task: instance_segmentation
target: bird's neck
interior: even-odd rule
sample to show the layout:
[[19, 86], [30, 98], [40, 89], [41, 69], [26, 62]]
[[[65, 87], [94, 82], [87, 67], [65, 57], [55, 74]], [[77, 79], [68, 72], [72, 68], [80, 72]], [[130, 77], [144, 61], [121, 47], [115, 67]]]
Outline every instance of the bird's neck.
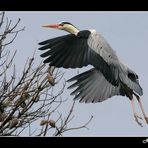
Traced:
[[68, 28], [67, 26], [65, 30], [70, 33], [76, 35], [77, 35], [79, 31], [76, 27], [69, 25]]

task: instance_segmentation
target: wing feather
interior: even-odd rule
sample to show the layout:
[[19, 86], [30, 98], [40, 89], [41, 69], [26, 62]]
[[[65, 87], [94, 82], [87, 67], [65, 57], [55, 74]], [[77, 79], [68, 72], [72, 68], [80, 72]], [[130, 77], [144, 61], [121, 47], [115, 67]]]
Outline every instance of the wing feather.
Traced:
[[75, 98], [73, 98], [78, 100], [81, 102], [90, 103], [90, 102], [94, 103], [97, 102], [101, 102], [116, 95], [120, 95], [120, 86], [114, 86], [106, 80], [102, 73], [97, 70], [94, 68], [73, 78], [68, 81], [72, 82], [70, 81], [77, 81], [68, 88], [70, 88], [77, 87], [75, 91], [70, 94], [75, 95]]

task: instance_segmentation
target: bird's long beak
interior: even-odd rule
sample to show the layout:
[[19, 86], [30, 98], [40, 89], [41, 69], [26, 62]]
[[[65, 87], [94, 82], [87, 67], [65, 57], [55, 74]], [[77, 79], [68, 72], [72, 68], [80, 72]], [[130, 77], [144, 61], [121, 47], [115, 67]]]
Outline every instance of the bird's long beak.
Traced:
[[47, 25], [43, 25], [42, 27], [51, 28], [59, 28], [59, 24], [51, 24]]

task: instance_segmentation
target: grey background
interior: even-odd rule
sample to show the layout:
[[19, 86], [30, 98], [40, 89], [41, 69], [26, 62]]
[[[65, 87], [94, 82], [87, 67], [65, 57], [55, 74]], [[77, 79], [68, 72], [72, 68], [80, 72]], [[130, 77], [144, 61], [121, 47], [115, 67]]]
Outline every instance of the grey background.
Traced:
[[[81, 30], [90, 29], [95, 29], [102, 34], [109, 43], [113, 49], [117, 52], [118, 56], [132, 69], [139, 75], [140, 79], [140, 83], [144, 91], [144, 94], [141, 98], [143, 102], [146, 112], [148, 113], [148, 88], [147, 84], [148, 80], [148, 64], [147, 60], [148, 56], [148, 12], [21, 12], [17, 12], [6, 12], [6, 15], [15, 22], [19, 18], [21, 18], [21, 22], [19, 25], [20, 28], [26, 26], [25, 31], [19, 34], [14, 44], [9, 46], [12, 50], [16, 49], [18, 50], [16, 59], [15, 59], [17, 70], [18, 75], [22, 73], [23, 67], [27, 58], [28, 57], [33, 54], [34, 50], [38, 48], [38, 42], [51, 38], [62, 35], [67, 34], [66, 32], [52, 29], [47, 29], [40, 27], [45, 24], [57, 23], [63, 21], [69, 21]], [[71, 123], [70, 126], [74, 127], [80, 125], [84, 123], [93, 115], [94, 117], [92, 121], [88, 126], [90, 130], [84, 129], [78, 130], [65, 133], [65, 136], [148, 136], [148, 125], [142, 120], [144, 127], [140, 128], [134, 120], [129, 99], [125, 97], [115, 96], [102, 103], [90, 104], [82, 104], [77, 102], [74, 110], [75, 118]], [[66, 111], [70, 108], [72, 101], [72, 97], [69, 95], [72, 90], [66, 90], [62, 96], [64, 98], [69, 98], [67, 102], [59, 109], [66, 115]], [[72, 70], [61, 69], [65, 74], [65, 79], [71, 78], [73, 76], [77, 74], [78, 69]], [[37, 50], [36, 53], [36, 64], [40, 63], [42, 59], [40, 56], [41, 52]], [[89, 66], [78, 70], [81, 72], [91, 68]], [[136, 106], [137, 112], [142, 115], [137, 104], [136, 100]]]

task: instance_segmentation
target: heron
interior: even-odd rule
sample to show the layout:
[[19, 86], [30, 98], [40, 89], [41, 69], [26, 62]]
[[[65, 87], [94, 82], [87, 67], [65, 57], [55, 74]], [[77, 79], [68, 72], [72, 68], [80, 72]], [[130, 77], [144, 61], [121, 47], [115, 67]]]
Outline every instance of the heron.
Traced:
[[79, 102], [91, 103], [95, 103], [104, 101], [116, 95], [125, 96], [130, 99], [133, 114], [135, 121], [142, 127], [142, 123], [138, 120], [143, 118], [136, 113], [134, 103], [134, 98], [136, 98], [145, 120], [148, 125], [148, 117], [145, 112], [140, 96], [144, 95], [143, 94], [143, 90], [139, 83], [139, 78], [137, 74], [124, 63], [120, 59], [112, 48], [102, 35], [94, 29], [84, 30], [80, 30], [72, 24], [68, 22], [60, 22], [62, 23], [44, 25], [41, 27], [52, 28], [62, 30], [68, 32], [68, 34], [46, 40], [39, 43], [40, 47], [39, 50], [47, 50], [41, 54], [41, 58], [45, 58], [43, 63], [49, 63], [50, 66], [54, 66], [58, 68], [81, 68], [88, 65], [92, 65], [94, 67], [89, 70], [80, 74], [79, 74], [68, 80], [68, 82], [74, 82], [67, 88], [72, 89], [76, 89], [70, 94], [74, 96], [74, 100], [79, 100]]

